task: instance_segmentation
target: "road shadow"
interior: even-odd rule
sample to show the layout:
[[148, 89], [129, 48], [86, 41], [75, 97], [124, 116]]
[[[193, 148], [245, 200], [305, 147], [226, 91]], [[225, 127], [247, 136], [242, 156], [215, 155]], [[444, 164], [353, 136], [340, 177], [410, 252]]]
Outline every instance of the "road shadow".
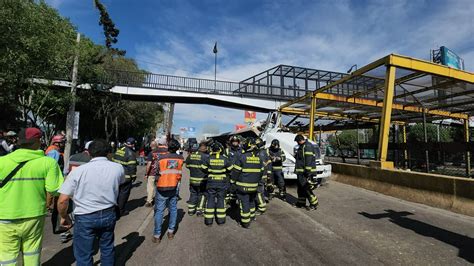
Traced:
[[229, 207], [226, 211], [226, 216], [232, 220], [240, 224], [240, 208], [238, 202], [240, 201], [236, 200], [235, 202], [231, 204], [230, 209]]
[[73, 248], [72, 244], [69, 246], [64, 248], [60, 251], [58, 252], [52, 257], [47, 261], [42, 264], [42, 265], [47, 266], [68, 265], [72, 265], [75, 261], [74, 253], [73, 252]]
[[[162, 222], [161, 233], [160, 238], [162, 239], [165, 235], [167, 232], [169, 224], [169, 220], [170, 216], [169, 211], [168, 213], [164, 219], [163, 224]], [[185, 214], [184, 210], [182, 209], [178, 209], [177, 212], [177, 217], [175, 229], [175, 234], [178, 232], [179, 228], [179, 226]]]
[[415, 214], [405, 211], [398, 212], [393, 210], [384, 210], [384, 213], [372, 214], [364, 212], [359, 212], [360, 215], [370, 219], [378, 219], [389, 218], [389, 221], [401, 227], [411, 230], [420, 235], [433, 238], [437, 240], [458, 248], [458, 257], [462, 258], [470, 263], [474, 263], [474, 239], [470, 237], [453, 232], [436, 226], [407, 217]]
[[133, 232], [122, 238], [123, 239], [127, 240], [126, 241], [120, 244], [115, 247], [116, 258], [116, 262], [115, 265], [126, 265], [126, 262], [131, 258], [133, 254], [142, 243], [144, 242], [145, 238], [144, 236], [140, 236], [138, 232]]
[[[72, 243], [70, 246], [64, 248], [47, 261], [41, 265], [48, 266], [67, 265], [71, 265], [76, 261], [74, 256], [73, 245]], [[98, 239], [95, 239], [93, 246], [93, 256], [96, 255], [99, 251], [99, 243]], [[94, 262], [94, 264], [98, 263], [99, 262]]]
[[[146, 201], [146, 196], [143, 197], [131, 200], [128, 201], [125, 206], [125, 210], [126, 212], [130, 212], [136, 209], [145, 205]], [[122, 216], [126, 216], [130, 213], [125, 213], [127, 214], [121, 215]]]

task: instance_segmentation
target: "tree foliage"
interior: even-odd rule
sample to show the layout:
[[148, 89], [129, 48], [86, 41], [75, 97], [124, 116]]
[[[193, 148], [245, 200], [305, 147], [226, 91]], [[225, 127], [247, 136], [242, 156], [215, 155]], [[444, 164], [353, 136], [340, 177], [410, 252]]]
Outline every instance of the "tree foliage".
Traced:
[[[77, 31], [70, 21], [60, 16], [58, 12], [42, 1], [0, 1], [0, 10], [0, 65], [0, 127], [15, 128], [28, 124], [40, 127], [47, 131], [49, 135], [65, 127], [66, 114], [71, 100], [69, 90], [52, 86], [50, 80], [63, 80], [70, 81], [71, 77]], [[97, 0], [96, 5], [101, 15], [100, 20], [106, 36], [106, 45], [96, 45], [88, 38], [82, 35], [79, 45], [79, 55], [78, 84], [87, 83], [100, 90], [79, 90], [77, 97], [77, 109], [81, 112], [80, 133], [81, 138], [105, 137], [114, 135], [113, 139], [121, 139], [128, 135], [139, 136], [151, 130], [161, 116], [162, 109], [160, 105], [153, 103], [135, 103], [123, 100], [119, 96], [108, 93], [106, 89], [111, 87], [118, 77], [116, 70], [139, 72], [146, 73], [139, 69], [134, 60], [126, 58], [111, 45], [116, 43], [119, 32], [110, 18], [105, 7]], [[41, 78], [45, 83], [40, 85], [32, 82], [32, 78]], [[99, 86], [106, 76], [109, 87]], [[107, 123], [108, 130], [102, 130]]]

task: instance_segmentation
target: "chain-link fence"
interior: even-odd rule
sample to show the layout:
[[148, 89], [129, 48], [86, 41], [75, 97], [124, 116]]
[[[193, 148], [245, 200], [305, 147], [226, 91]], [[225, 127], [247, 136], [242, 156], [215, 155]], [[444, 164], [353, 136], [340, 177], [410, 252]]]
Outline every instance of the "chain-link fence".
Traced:
[[[388, 149], [387, 160], [394, 162], [395, 167], [420, 172], [424, 172], [461, 177], [474, 177], [470, 168], [473, 162], [472, 157], [474, 143], [458, 142], [410, 142], [408, 143], [390, 143]], [[361, 143], [358, 150], [348, 149], [341, 149], [330, 147], [326, 150], [326, 155], [325, 160], [328, 162], [343, 162], [353, 164], [368, 165], [371, 160], [376, 160], [377, 156], [377, 143]], [[466, 164], [468, 157], [471, 164]]]

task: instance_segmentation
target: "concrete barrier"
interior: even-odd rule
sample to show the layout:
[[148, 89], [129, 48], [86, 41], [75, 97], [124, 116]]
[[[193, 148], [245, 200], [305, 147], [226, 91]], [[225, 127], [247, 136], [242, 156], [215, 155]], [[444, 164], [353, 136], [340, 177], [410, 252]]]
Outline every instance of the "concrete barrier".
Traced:
[[373, 168], [365, 166], [331, 162], [332, 168], [332, 179], [340, 182], [367, 189], [413, 202], [421, 203], [435, 207], [442, 208], [470, 216], [474, 216], [474, 179], [460, 178], [448, 176], [398, 170]]

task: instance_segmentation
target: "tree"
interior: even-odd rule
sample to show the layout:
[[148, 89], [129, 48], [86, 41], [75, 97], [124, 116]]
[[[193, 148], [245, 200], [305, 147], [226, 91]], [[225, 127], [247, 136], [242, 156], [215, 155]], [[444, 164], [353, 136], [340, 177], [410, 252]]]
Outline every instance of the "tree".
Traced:
[[[451, 134], [451, 130], [445, 127], [426, 123], [428, 142], [438, 142], [438, 132], [439, 134], [439, 142], [450, 142], [454, 140]], [[408, 142], [425, 142], [424, 135], [424, 128], [422, 123], [418, 123], [408, 127]], [[439, 131], [437, 130], [439, 126]]]

